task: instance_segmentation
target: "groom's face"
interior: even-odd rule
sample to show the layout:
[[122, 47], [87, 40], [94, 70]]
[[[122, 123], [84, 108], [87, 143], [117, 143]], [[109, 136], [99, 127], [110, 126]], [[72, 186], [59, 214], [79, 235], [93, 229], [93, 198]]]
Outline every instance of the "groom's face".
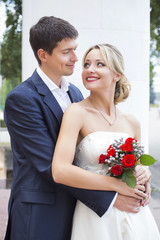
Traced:
[[54, 81], [54, 80], [59, 81], [62, 77], [63, 76], [68, 76], [72, 74], [74, 70], [75, 64], [78, 59], [76, 55], [75, 51], [77, 47], [77, 43], [75, 39], [63, 39], [63, 40], [59, 42], [56, 48], [54, 48], [52, 53], [50, 56], [47, 52], [46, 55], [46, 62], [45, 66], [48, 74], [50, 78]]

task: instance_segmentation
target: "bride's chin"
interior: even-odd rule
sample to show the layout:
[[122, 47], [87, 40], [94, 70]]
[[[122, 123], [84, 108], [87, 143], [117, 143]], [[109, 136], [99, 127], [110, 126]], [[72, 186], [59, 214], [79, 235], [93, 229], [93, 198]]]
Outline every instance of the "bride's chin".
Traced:
[[91, 86], [91, 84], [84, 84], [84, 86], [87, 90], [92, 91], [97, 89], [97, 87], [95, 86]]

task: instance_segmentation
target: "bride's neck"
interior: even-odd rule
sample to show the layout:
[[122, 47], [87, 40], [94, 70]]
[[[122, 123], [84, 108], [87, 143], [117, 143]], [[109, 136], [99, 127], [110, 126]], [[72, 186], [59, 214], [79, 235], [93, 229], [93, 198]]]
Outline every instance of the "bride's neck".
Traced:
[[113, 114], [111, 113], [116, 111], [115, 110], [114, 98], [110, 96], [99, 94], [99, 96], [96, 92], [96, 94], [92, 93], [88, 98], [90, 103], [92, 106], [93, 107], [103, 112], [105, 112], [109, 115]]

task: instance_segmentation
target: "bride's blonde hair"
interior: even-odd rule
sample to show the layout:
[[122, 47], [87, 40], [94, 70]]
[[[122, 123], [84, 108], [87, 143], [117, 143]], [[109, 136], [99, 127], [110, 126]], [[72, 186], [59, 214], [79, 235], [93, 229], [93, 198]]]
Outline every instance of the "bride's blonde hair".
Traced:
[[104, 58], [104, 60], [107, 66], [112, 72], [117, 74], [120, 73], [121, 75], [121, 79], [118, 81], [116, 83], [114, 98], [114, 103], [116, 104], [125, 100], [129, 96], [130, 88], [131, 90], [131, 85], [124, 73], [124, 62], [123, 57], [119, 50], [114, 46], [109, 44], [97, 44], [97, 45], [90, 47], [86, 52], [83, 58], [83, 66], [86, 58], [86, 57], [91, 50], [96, 49], [100, 49], [101, 52]]

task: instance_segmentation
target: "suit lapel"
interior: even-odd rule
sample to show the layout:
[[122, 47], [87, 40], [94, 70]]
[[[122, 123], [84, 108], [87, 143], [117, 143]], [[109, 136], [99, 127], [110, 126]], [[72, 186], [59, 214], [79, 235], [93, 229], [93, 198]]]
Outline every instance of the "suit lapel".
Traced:
[[70, 98], [72, 103], [75, 102], [77, 102], [77, 95], [75, 91], [75, 89], [74, 91], [71, 85], [69, 85], [69, 89], [68, 94]]
[[37, 89], [38, 93], [42, 96], [43, 96], [43, 100], [48, 106], [52, 112], [55, 116], [59, 123], [60, 124], [61, 124], [62, 116], [63, 116], [63, 112], [57, 101], [49, 89], [37, 73], [36, 71], [35, 71], [32, 76], [32, 79]]

